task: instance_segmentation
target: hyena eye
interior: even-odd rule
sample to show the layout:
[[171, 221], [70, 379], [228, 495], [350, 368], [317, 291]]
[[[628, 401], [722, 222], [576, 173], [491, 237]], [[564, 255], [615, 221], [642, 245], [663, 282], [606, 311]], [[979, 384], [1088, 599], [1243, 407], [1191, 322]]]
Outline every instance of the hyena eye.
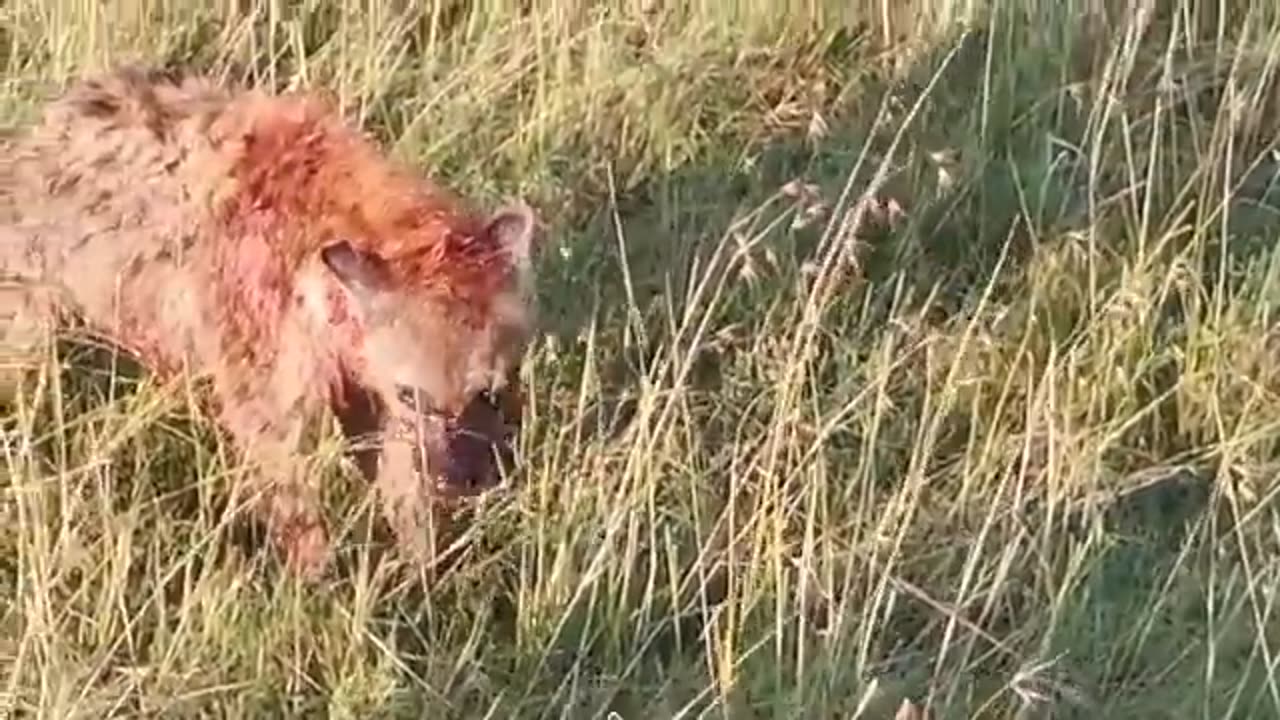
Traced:
[[397, 397], [399, 401], [412, 408], [417, 409], [419, 406], [419, 394], [416, 388], [409, 386], [397, 386]]

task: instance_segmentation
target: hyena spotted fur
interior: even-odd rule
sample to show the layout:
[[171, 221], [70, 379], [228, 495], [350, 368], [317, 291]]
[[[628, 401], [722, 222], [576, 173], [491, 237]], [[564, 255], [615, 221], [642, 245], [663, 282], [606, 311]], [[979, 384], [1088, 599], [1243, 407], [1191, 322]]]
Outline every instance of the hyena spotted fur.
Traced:
[[160, 378], [207, 378], [209, 406], [252, 470], [254, 498], [291, 569], [313, 579], [329, 567], [331, 539], [320, 512], [316, 477], [300, 463], [312, 423], [331, 412], [352, 444], [358, 465], [381, 493], [383, 511], [401, 545], [423, 558], [426, 520], [448, 500], [492, 488], [512, 462], [511, 441], [520, 421], [519, 364], [532, 332], [531, 263], [536, 217], [522, 202], [484, 213], [387, 159], [367, 137], [347, 125], [323, 96], [224, 88], [207, 79], [130, 66], [81, 80], [48, 105], [39, 124], [0, 142], [0, 357], [11, 377], [67, 314], [136, 357]]

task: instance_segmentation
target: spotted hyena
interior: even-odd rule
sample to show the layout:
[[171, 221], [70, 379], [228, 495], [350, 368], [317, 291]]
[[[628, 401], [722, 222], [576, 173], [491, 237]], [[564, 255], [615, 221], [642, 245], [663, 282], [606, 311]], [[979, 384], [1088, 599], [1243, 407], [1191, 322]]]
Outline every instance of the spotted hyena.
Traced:
[[440, 500], [492, 488], [511, 461], [511, 439], [519, 421], [518, 367], [531, 331], [531, 255], [536, 217], [519, 202], [486, 214], [468, 209], [459, 198], [391, 162], [321, 96], [226, 89], [206, 79], [128, 67], [80, 81], [48, 106], [39, 124], [0, 145], [0, 362], [16, 367], [67, 311], [164, 378], [207, 377], [210, 407], [248, 461], [259, 508], [291, 567], [309, 577], [323, 571], [330, 557], [330, 538], [319, 511], [316, 477], [299, 462], [316, 421], [335, 416], [346, 437], [370, 441], [355, 459], [381, 493], [384, 512], [400, 542], [417, 555], [428, 548], [423, 527]]

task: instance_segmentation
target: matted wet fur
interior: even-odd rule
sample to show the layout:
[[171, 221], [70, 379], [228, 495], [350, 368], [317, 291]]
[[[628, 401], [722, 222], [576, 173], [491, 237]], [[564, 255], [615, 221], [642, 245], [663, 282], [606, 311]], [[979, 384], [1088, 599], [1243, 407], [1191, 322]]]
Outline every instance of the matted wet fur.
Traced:
[[518, 202], [487, 215], [468, 209], [459, 198], [392, 163], [321, 96], [224, 89], [206, 79], [125, 66], [78, 82], [48, 106], [40, 123], [0, 145], [0, 365], [19, 368], [67, 310], [162, 377], [207, 377], [210, 406], [250, 465], [259, 508], [292, 568], [308, 578], [322, 574], [331, 558], [330, 538], [320, 512], [316, 479], [301, 463], [311, 424], [333, 412], [346, 436], [375, 441], [356, 460], [381, 493], [384, 513], [401, 544], [420, 560], [430, 549], [423, 526], [444, 497], [492, 488], [510, 457], [510, 437], [519, 422], [518, 367], [531, 332], [533, 212]]

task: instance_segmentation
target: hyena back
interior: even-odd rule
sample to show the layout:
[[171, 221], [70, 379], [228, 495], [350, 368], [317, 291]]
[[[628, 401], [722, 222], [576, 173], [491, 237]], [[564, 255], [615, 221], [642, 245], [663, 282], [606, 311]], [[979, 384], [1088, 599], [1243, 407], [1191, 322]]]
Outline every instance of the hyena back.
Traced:
[[0, 364], [17, 369], [67, 311], [165, 377], [208, 377], [212, 407], [252, 468], [260, 508], [292, 568], [310, 578], [325, 570], [331, 551], [314, 477], [300, 462], [309, 423], [331, 411], [348, 437], [369, 442], [356, 459], [382, 495], [384, 512], [400, 542], [418, 558], [428, 549], [423, 526], [439, 501], [492, 488], [512, 462], [510, 442], [519, 422], [518, 366], [532, 329], [531, 284], [535, 217], [519, 202], [486, 215], [469, 209], [459, 198], [392, 163], [318, 96], [224, 89], [210, 81], [129, 67], [80, 81], [48, 106], [41, 122], [0, 146]]

